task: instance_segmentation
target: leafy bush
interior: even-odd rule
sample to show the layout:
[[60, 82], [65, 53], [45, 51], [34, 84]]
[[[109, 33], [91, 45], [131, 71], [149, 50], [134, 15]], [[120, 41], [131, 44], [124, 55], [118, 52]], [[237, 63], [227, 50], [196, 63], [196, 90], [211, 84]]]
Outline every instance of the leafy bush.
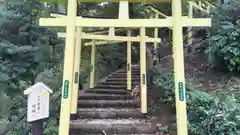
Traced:
[[[240, 117], [240, 105], [233, 101], [235, 100], [230, 100], [227, 98], [221, 98], [212, 96], [205, 92], [198, 90], [192, 86], [186, 83], [187, 106], [188, 114], [189, 128], [189, 132], [193, 134], [202, 135], [226, 135], [224, 134], [231, 135], [240, 135], [239, 129]], [[174, 79], [172, 74], [161, 71], [160, 72], [153, 68], [152, 72], [154, 72], [154, 79], [153, 83], [158, 87], [165, 92], [164, 98], [167, 103], [175, 107], [174, 81]]]
[[209, 60], [213, 63], [218, 66], [224, 66], [224, 68], [226, 68], [231, 71], [240, 71], [240, 46], [239, 48], [240, 42], [240, 24], [238, 21], [236, 25], [230, 22], [222, 22], [219, 27], [218, 32], [220, 32], [216, 35], [210, 38], [210, 42], [211, 46], [205, 51], [207, 52], [209, 56]]
[[220, 134], [226, 135], [224, 134], [239, 135], [239, 132], [240, 133], [237, 128], [240, 121], [239, 117], [240, 113], [240, 109], [233, 103], [233, 107], [228, 106], [225, 102], [222, 101], [217, 98], [213, 100], [213, 99], [206, 102], [204, 102], [198, 99], [194, 100], [190, 106], [191, 108], [189, 109], [188, 116], [190, 122], [189, 124], [189, 128], [191, 132], [195, 134], [206, 135], [222, 135]]
[[219, 68], [226, 69], [230, 71], [240, 71], [240, 26], [239, 13], [240, 1], [239, 0], [235, 0], [231, 1], [230, 5], [225, 7], [226, 8], [218, 8], [212, 12], [212, 22], [211, 37], [209, 40], [210, 45], [209, 46], [206, 51], [208, 55], [209, 61], [214, 65]]

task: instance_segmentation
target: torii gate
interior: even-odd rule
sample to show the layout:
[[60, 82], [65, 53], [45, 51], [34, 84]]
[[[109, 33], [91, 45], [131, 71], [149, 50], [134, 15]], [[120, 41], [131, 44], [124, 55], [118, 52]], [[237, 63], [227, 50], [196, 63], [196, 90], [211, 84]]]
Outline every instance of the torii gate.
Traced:
[[[68, 10], [66, 18], [65, 17], [55, 18], [40, 18], [40, 26], [59, 26], [66, 27], [66, 36], [64, 65], [63, 86], [61, 105], [60, 123], [59, 130], [59, 135], [68, 135], [69, 133], [70, 116], [71, 108], [71, 97], [73, 88], [74, 72], [74, 54], [76, 31], [76, 27], [81, 27], [77, 29], [80, 31], [82, 27], [113, 27], [140, 28], [140, 60], [141, 70], [140, 68], [141, 76], [141, 113], [147, 113], [147, 97], [146, 74], [146, 50], [145, 45], [146, 41], [145, 36], [145, 29], [150, 27], [154, 28], [159, 27], [172, 27], [173, 31], [173, 53], [174, 65], [175, 87], [176, 108], [177, 128], [178, 135], [187, 135], [188, 133], [187, 123], [186, 100], [184, 72], [183, 42], [182, 27], [190, 27], [207, 26], [211, 26], [211, 19], [203, 19], [183, 18], [182, 13], [181, 0], [172, 0], [172, 18], [160, 19], [131, 19], [127, 18], [121, 19], [102, 19], [82, 18], [76, 16], [77, 8], [77, 0], [68, 0]], [[165, 2], [169, 0], [128, 0], [134, 2]], [[105, 2], [111, 0], [79, 0], [82, 2]], [[118, 0], [114, 0], [114, 2], [119, 2]]]
[[[116, 36], [115, 33], [116, 32], [124, 31], [126, 29], [116, 29], [112, 27], [107, 30], [100, 31], [94, 32], [83, 32], [82, 31], [81, 36], [77, 36], [80, 35], [79, 31], [77, 30], [76, 34], [77, 34], [76, 38], [80, 38], [76, 39], [75, 54], [75, 65], [79, 66], [79, 54], [80, 56], [82, 55], [78, 53], [81, 48], [79, 49], [79, 39], [93, 39], [94, 41], [85, 43], [85, 46], [92, 46], [91, 64], [92, 66], [90, 76], [90, 88], [94, 88], [95, 80], [95, 65], [96, 45], [103, 45], [117, 43], [127, 42], [127, 68], [128, 66], [127, 75], [127, 89], [130, 90], [132, 89], [131, 68], [131, 57], [132, 49], [131, 51], [132, 43], [130, 42], [140, 42], [140, 36], [134, 37], [131, 36], [131, 32], [129, 29], [127, 32], [128, 36]], [[129, 18], [129, 13], [127, 12], [129, 8], [128, 7], [128, 2], [120, 2], [119, 9], [119, 19]], [[162, 41], [158, 38], [157, 31], [157, 27], [156, 29], [155, 27], [154, 32], [155, 33], [154, 38], [149, 38], [147, 35], [145, 38], [146, 42], [153, 43], [154, 43], [154, 47], [155, 46]], [[66, 33], [60, 32], [59, 32], [57, 37], [66, 38]], [[65, 15], [55, 14], [50, 14], [50, 16], [55, 17], [66, 17]], [[74, 65], [75, 72], [75, 78], [77, 78], [79, 68], [75, 67]], [[79, 88], [75, 87], [73, 89], [74, 93]], [[97, 40], [105, 40], [103, 41], [96, 41]], [[75, 98], [74, 95], [72, 98], [76, 99]], [[72, 105], [76, 107], [78, 106], [76, 105]], [[103, 35], [98, 35], [100, 34], [105, 34]], [[133, 28], [131, 29], [135, 29], [137, 28]], [[108, 32], [108, 35], [104, 35], [107, 34]], [[80, 27], [76, 28], [79, 29], [79, 28]], [[74, 113], [76, 112], [75, 110]]]

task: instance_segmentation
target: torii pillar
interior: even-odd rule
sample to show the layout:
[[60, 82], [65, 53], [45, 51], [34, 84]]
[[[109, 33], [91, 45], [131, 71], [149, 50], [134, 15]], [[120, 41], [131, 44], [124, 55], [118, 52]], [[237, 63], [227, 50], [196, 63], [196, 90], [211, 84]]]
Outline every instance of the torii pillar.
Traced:
[[[130, 90], [132, 89], [132, 81], [131, 66], [132, 68], [131, 63], [131, 53], [132, 43], [131, 41], [127, 41], [127, 89]], [[119, 4], [119, 13], [118, 18], [121, 19], [129, 19], [129, 2], [127, 1], [120, 1]], [[132, 31], [128, 30], [127, 34], [130, 38], [131, 34], [131, 32]]]
[[65, 47], [64, 62], [63, 81], [62, 96], [61, 101], [61, 105], [59, 129], [59, 135], [67, 135], [69, 134], [70, 120], [69, 122], [71, 110], [71, 104], [73, 85], [74, 63], [74, 54], [75, 44], [76, 30], [76, 26], [77, 6], [77, 1], [75, 0], [68, 0], [67, 16], [66, 25], [66, 34]]
[[182, 5], [181, 0], [172, 0], [172, 20], [173, 30], [172, 28], [173, 34], [173, 46], [172, 50], [173, 50], [174, 69], [175, 89], [175, 95], [176, 109], [177, 129], [177, 134], [180, 135], [188, 135], [187, 120], [186, 101], [185, 79], [184, 60], [183, 41], [183, 32], [182, 13]]

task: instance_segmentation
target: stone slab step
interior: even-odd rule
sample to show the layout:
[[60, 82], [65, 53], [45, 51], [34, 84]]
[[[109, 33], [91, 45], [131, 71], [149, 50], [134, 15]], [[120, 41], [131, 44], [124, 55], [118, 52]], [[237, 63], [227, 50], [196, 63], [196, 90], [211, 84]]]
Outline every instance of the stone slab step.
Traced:
[[85, 94], [79, 95], [79, 99], [82, 100], [130, 100], [134, 99], [134, 97], [129, 95], [123, 95], [107, 94], [103, 94], [87, 93], [83, 93]]
[[[120, 82], [127, 82], [127, 78], [109, 78], [111, 77], [108, 78], [104, 81], [109, 82], [115, 82], [113, 81]], [[140, 82], [140, 78], [132, 78], [132, 82]]]
[[[115, 71], [115, 73], [127, 73], [128, 70], [126, 69], [122, 69]], [[131, 72], [134, 73], [140, 73], [141, 70], [139, 69], [132, 68]]]
[[141, 112], [140, 108], [133, 109], [131, 108], [118, 108], [120, 109], [114, 108], [82, 108], [78, 109], [78, 117], [81, 119], [89, 118], [96, 119], [115, 119], [119, 118], [126, 119], [133, 118], [137, 118], [141, 119], [146, 118]]
[[[106, 78], [106, 80], [109, 79], [113, 78], [113, 79], [117, 78], [115, 79], [122, 79], [127, 80], [127, 76], [108, 76], [110, 77]], [[136, 79], [140, 79], [140, 76], [132, 76], [131, 80], [132, 78], [132, 80]]]
[[[127, 86], [127, 82], [102, 82], [97, 85], [123, 85]], [[137, 85], [139, 83], [135, 82], [132, 82], [132, 85]]]
[[123, 95], [127, 95], [131, 93], [127, 90], [125, 89], [102, 89], [95, 88], [85, 91], [85, 93], [90, 93], [105, 94], [110, 94]]
[[[107, 78], [127, 78], [127, 75], [125, 74], [115, 74], [117, 75], [112, 75]], [[131, 79], [132, 77], [132, 79], [139, 78], [140, 78], [140, 75], [132, 75]]]
[[[132, 74], [140, 74], [140, 69], [132, 69]], [[121, 70], [119, 70], [114, 73], [127, 73], [127, 70], [125, 69]]]
[[[127, 75], [127, 72], [115, 72], [110, 75]], [[132, 72], [131, 75], [134, 76], [140, 75], [140, 72]]]
[[127, 86], [125, 85], [106, 85], [100, 84], [102, 85], [98, 84], [100, 85], [95, 86], [95, 88], [106, 89], [127, 89]]
[[[113, 73], [109, 76], [114, 75], [122, 74], [123, 75], [127, 74], [127, 71], [118, 71]], [[136, 75], [140, 75], [140, 71], [132, 71], [132, 76]]]
[[[132, 65], [131, 68], [134, 69], [140, 69], [140, 65]], [[127, 67], [123, 67], [122, 69], [127, 69]]]
[[154, 134], [155, 132], [155, 127], [151, 125], [152, 124], [144, 120], [134, 119], [110, 119], [96, 119], [88, 120], [90, 119], [86, 119], [84, 120], [75, 120], [70, 122], [70, 133], [73, 134], [79, 135], [92, 134], [103, 134], [104, 132], [109, 135], [118, 134]]
[[136, 108], [140, 107], [140, 103], [134, 100], [78, 100], [78, 107], [81, 108]]

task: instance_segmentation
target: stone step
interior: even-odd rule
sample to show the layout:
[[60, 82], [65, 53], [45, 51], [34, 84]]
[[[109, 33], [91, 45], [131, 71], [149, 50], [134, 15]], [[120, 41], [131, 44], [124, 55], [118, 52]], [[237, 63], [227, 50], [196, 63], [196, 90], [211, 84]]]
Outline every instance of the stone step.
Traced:
[[[127, 79], [127, 76], [122, 75], [124, 76], [119, 75], [121, 76], [115, 75], [113, 76], [108, 76], [107, 79], [110, 78], [120, 78], [121, 79], [122, 78]], [[139, 76], [133, 76], [130, 78], [135, 79], [137, 79], [141, 77]]]
[[84, 120], [75, 120], [70, 122], [70, 134], [78, 135], [93, 134], [103, 134], [105, 133], [109, 135], [118, 134], [154, 134], [155, 132], [155, 127], [151, 125], [151, 123], [145, 120], [133, 119], [91, 119], [93, 120], [86, 119], [82, 119]]
[[78, 100], [78, 107], [81, 108], [109, 108], [136, 108], [140, 106], [140, 103], [136, 101], [132, 100]]
[[[127, 75], [127, 72], [114, 72], [116, 73], [112, 73], [111, 75]], [[134, 76], [138, 75], [139, 77], [140, 73], [141, 72], [132, 72], [131, 75]]]
[[91, 93], [87, 93], [83, 95], [79, 95], [79, 99], [82, 100], [130, 100], [134, 99], [134, 97], [129, 95], [117, 95], [113, 94], [115, 95], [111, 94], [101, 94]]
[[[127, 82], [102, 82], [97, 85], [123, 85], [127, 86]], [[132, 82], [133, 87], [134, 86], [138, 84], [137, 82]]]
[[[140, 70], [140, 66], [136, 67], [132, 67], [131, 69], [135, 71], [139, 71]], [[116, 71], [128, 70], [127, 69], [126, 67], [125, 67], [123, 68]]]
[[[127, 78], [108, 78], [107, 77], [106, 82], [115, 82], [113, 81], [118, 82], [127, 82]], [[140, 78], [132, 78], [132, 82], [140, 82]]]
[[125, 85], [98, 85], [96, 86], [95, 87], [95, 88], [104, 89], [127, 89], [127, 86]]
[[104, 94], [108, 94], [123, 95], [127, 95], [131, 93], [127, 90], [125, 89], [102, 89], [95, 88], [85, 91], [85, 93], [91, 93]]
[[[140, 65], [134, 66], [132, 64], [131, 68], [134, 69], [140, 69]], [[123, 67], [122, 69], [127, 69], [127, 67]]]
[[140, 119], [146, 118], [145, 115], [142, 114], [140, 108], [133, 109], [131, 108], [118, 108], [120, 109], [114, 108], [81, 108], [79, 109], [78, 110], [78, 117], [81, 119], [87, 118], [96, 119], [115, 119], [122, 118], [126, 119], [131, 118], [142, 118]]
[[[116, 75], [112, 75], [107, 78], [127, 78], [127, 75], [125, 74], [114, 74]], [[132, 79], [136, 78], [140, 78], [140, 75], [134, 75], [131, 77]]]
[[[131, 70], [132, 74], [140, 74], [140, 69], [133, 69]], [[119, 70], [114, 73], [120, 73], [127, 74], [127, 70]]]

